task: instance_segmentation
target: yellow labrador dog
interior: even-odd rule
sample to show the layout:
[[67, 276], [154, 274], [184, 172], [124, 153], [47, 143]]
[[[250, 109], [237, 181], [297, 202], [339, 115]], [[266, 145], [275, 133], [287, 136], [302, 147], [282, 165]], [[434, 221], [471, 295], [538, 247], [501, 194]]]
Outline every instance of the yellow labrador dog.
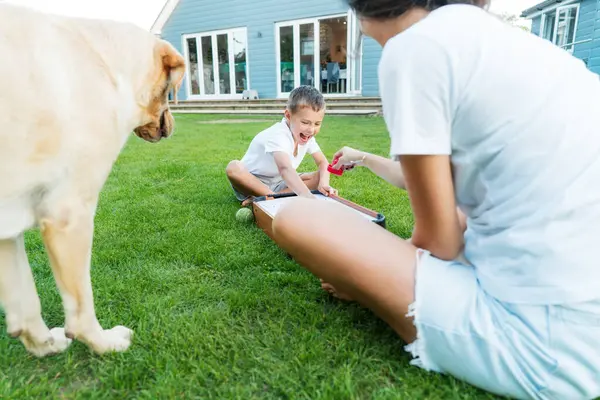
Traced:
[[[97, 353], [126, 350], [130, 345], [133, 332], [124, 326], [103, 330], [96, 317], [91, 283], [90, 268], [95, 214], [99, 193], [131, 131], [151, 143], [171, 135], [174, 123], [168, 108], [168, 94], [171, 89], [176, 93], [183, 79], [185, 68], [183, 58], [171, 45], [132, 25], [114, 22], [69, 18], [43, 14], [24, 8], [0, 4], [0, 165], [0, 301], [5, 311], [8, 334], [21, 340], [30, 353], [41, 356], [65, 350], [73, 338], [82, 341]], [[65, 314], [65, 328], [48, 329], [41, 316], [41, 307], [24, 246], [24, 231], [39, 226], [63, 303]]]

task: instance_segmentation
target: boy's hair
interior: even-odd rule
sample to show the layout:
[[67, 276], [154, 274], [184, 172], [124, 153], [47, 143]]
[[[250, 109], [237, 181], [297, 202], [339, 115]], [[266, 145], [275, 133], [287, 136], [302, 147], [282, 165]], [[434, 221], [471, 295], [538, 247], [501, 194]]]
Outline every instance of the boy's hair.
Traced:
[[325, 101], [323, 95], [319, 91], [319, 90], [311, 86], [305, 85], [296, 88], [290, 93], [287, 104], [287, 109], [293, 114], [300, 108], [308, 107], [312, 108], [313, 111], [318, 112], [325, 109]]

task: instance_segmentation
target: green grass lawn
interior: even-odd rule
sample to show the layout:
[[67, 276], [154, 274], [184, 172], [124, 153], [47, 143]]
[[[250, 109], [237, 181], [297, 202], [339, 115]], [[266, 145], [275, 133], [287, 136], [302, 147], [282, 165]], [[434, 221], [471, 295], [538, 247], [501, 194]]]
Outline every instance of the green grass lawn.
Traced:
[[[318, 280], [289, 259], [256, 225], [237, 223], [235, 215], [238, 207], [223, 172], [229, 160], [241, 158], [253, 135], [280, 119], [275, 117], [261, 117], [247, 123], [206, 123], [224, 116], [177, 116], [177, 132], [171, 139], [152, 145], [132, 136], [116, 165], [102, 193], [97, 215], [92, 274], [97, 315], [104, 328], [122, 324], [135, 330], [133, 346], [125, 353], [96, 356], [78, 341], [62, 354], [38, 360], [27, 353], [18, 341], [5, 336], [4, 315], [0, 315], [0, 398], [124, 398], [399, 399], [459, 399], [492, 398], [483, 392], [449, 377], [428, 373], [409, 365], [410, 357], [403, 350], [403, 344], [385, 324], [359, 305], [338, 302], [321, 291]], [[365, 170], [358, 169], [341, 177], [332, 176], [332, 185], [340, 190], [340, 195], [386, 215], [389, 230], [407, 238], [413, 221], [405, 192], [391, 187]], [[390, 142], [381, 118], [327, 117], [317, 140], [329, 158], [344, 144], [387, 156]], [[38, 231], [27, 234], [27, 245], [43, 307], [43, 316], [50, 327], [63, 325], [62, 307]], [[315, 167], [309, 155], [301, 167], [302, 172]]]

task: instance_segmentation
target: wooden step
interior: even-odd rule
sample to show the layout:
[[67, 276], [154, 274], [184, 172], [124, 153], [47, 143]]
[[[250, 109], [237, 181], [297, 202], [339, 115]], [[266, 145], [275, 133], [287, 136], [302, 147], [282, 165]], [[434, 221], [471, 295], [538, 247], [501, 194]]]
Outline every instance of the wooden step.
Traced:
[[[283, 115], [283, 110], [255, 109], [240, 109], [236, 110], [224, 109], [213, 109], [211, 108], [207, 109], [188, 108], [184, 109], [172, 109], [172, 113], [177, 114], [199, 114], [240, 115]], [[377, 109], [336, 109], [332, 110], [326, 110], [326, 115], [369, 116], [380, 115], [381, 111]]]
[[[279, 105], [284, 105], [287, 103], [287, 99], [265, 99], [253, 100], [231, 99], [207, 99], [205, 100], [180, 100], [177, 105], [194, 105], [198, 104], [205, 105], [243, 104]], [[347, 104], [373, 104], [380, 105], [382, 100], [378, 97], [335, 97], [331, 98], [326, 98], [326, 105]], [[172, 101], [170, 105], [175, 105]]]
[[[194, 104], [185, 104], [173, 105], [170, 107], [172, 110], [177, 109], [183, 110], [188, 109], [229, 109], [234, 110], [241, 109], [245, 109], [249, 110], [254, 109], [277, 110], [285, 110], [285, 104], [249, 104], [241, 103], [219, 104], [206, 104], [196, 103]], [[373, 103], [375, 104], [345, 103], [339, 103], [335, 104], [327, 104], [327, 110], [344, 109], [368, 109], [381, 108], [381, 104]]]

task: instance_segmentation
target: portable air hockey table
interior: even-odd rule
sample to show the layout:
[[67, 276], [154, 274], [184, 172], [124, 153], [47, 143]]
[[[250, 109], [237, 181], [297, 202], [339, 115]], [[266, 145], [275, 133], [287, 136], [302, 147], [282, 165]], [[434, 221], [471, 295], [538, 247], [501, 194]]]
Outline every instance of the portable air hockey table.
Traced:
[[[271, 239], [275, 240], [272, 228], [272, 222], [280, 208], [298, 196], [294, 193], [283, 193], [264, 196], [255, 198], [253, 202], [252, 209], [257, 226], [265, 232]], [[311, 191], [319, 201], [327, 201], [336, 202], [351, 209], [368, 220], [386, 229], [386, 222], [385, 218], [381, 213], [371, 210], [341, 197], [332, 195], [326, 196], [318, 191]]]

